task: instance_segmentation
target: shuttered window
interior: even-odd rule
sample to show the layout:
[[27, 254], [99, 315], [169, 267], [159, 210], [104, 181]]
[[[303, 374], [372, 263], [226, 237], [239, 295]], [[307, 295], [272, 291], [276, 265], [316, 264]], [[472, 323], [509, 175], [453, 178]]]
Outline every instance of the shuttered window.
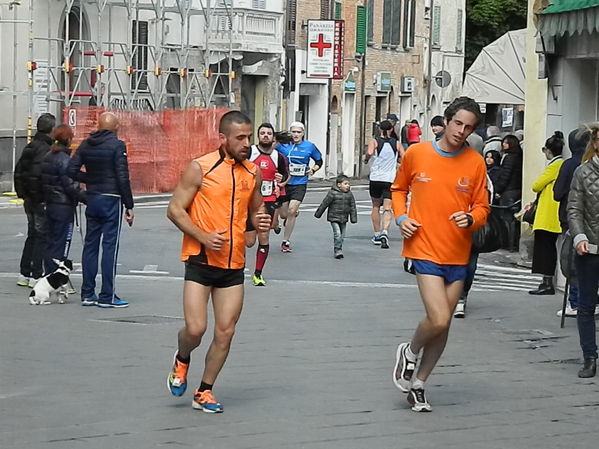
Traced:
[[415, 43], [415, 29], [416, 7], [416, 0], [405, 0], [404, 4], [403, 19], [403, 45], [405, 49], [409, 49], [414, 47]]
[[320, 3], [320, 18], [324, 20], [329, 19], [330, 19], [330, 4], [329, 0], [321, 0]]
[[342, 2], [340, 1], [336, 1], [334, 7], [334, 19], [337, 20], [341, 20], [342, 18]]
[[401, 18], [402, 0], [384, 0], [383, 7], [383, 34], [382, 43], [386, 48], [387, 46], [396, 47], [400, 45]]
[[432, 47], [441, 47], [441, 5], [434, 5], [433, 10], [432, 24], [433, 28], [432, 33]]
[[462, 33], [463, 25], [463, 10], [458, 8], [457, 13], [457, 24], [456, 47], [456, 51], [458, 52], [462, 52], [463, 50], [463, 31]]
[[374, 0], [367, 0], [367, 34], [368, 32], [367, 41], [368, 45], [374, 45]]
[[266, 0], [252, 0], [252, 8], [257, 9], [266, 9]]
[[132, 23], [132, 42], [133, 46], [132, 59], [132, 64], [135, 69], [131, 77], [131, 90], [146, 91], [148, 88], [147, 74], [148, 58], [148, 22], [133, 20]]
[[366, 50], [367, 30], [367, 7], [360, 5], [356, 5], [356, 53], [360, 54], [364, 54]]
[[296, 40], [296, 23], [297, 17], [296, 13], [297, 9], [297, 0], [287, 0], [287, 16], [286, 39], [286, 45], [294, 45]]

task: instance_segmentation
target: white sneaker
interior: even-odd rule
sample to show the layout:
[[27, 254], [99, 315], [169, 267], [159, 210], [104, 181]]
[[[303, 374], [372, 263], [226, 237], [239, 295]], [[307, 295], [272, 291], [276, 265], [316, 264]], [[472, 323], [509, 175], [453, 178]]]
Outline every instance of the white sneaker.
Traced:
[[29, 277], [23, 276], [25, 275], [20, 274], [19, 276], [16, 284], [19, 286], [25, 287], [29, 287]]
[[[572, 308], [570, 303], [568, 302], [566, 306], [565, 312], [565, 316], [568, 317], [576, 317], [577, 315], [577, 309]], [[562, 309], [561, 309], [557, 311], [557, 315], [558, 317], [562, 317]], [[595, 314], [597, 314], [597, 309], [596, 307]]]
[[456, 306], [454, 313], [454, 317], [457, 318], [464, 318], [465, 316], [465, 303], [461, 302], [458, 302], [458, 303]]

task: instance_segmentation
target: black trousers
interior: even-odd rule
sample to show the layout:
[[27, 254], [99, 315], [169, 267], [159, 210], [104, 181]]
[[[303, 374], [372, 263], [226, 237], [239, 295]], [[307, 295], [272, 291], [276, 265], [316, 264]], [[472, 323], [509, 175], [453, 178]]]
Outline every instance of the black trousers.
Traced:
[[557, 250], [556, 243], [557, 239], [560, 234], [542, 230], [535, 230], [534, 233], [533, 258], [532, 265], [532, 273], [536, 273], [548, 276], [554, 276], [557, 263]]

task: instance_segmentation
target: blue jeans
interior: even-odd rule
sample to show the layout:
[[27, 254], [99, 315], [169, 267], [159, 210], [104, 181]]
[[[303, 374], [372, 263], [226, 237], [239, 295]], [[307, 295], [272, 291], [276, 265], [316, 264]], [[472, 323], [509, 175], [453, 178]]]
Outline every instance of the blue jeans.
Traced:
[[114, 285], [114, 280], [116, 273], [119, 240], [122, 221], [123, 208], [120, 197], [87, 193], [87, 199], [86, 218], [87, 226], [82, 257], [82, 263], [83, 279], [81, 293], [82, 298], [94, 298], [96, 284], [95, 280], [98, 270], [98, 264], [100, 241], [102, 241], [102, 258], [101, 262], [102, 278], [102, 285], [98, 300], [102, 302], [112, 302], [116, 297]]
[[48, 239], [45, 260], [46, 272], [52, 272], [56, 270], [57, 266], [53, 259], [61, 260], [68, 257], [72, 237], [75, 208], [72, 205], [48, 203], [46, 208], [47, 218]]
[[584, 358], [597, 358], [596, 327], [594, 314], [598, 299], [597, 291], [599, 286], [599, 255], [587, 255], [580, 256], [578, 254], [575, 259], [576, 270], [578, 279], [578, 306], [577, 321], [580, 343]]
[[473, 284], [474, 279], [477, 267], [478, 258], [480, 254], [472, 250], [470, 257], [467, 267], [467, 274], [465, 279], [462, 293], [460, 298], [464, 303], [468, 296], [470, 290]]
[[568, 298], [570, 305], [573, 309], [577, 309], [578, 307], [579, 289], [577, 283], [570, 283], [569, 286], [569, 296]]
[[341, 251], [345, 235], [346, 227], [347, 223], [331, 222], [331, 226], [333, 231], [334, 251]]
[[27, 235], [24, 246], [20, 263], [20, 272], [23, 276], [38, 279], [44, 275], [43, 259], [47, 242], [46, 217], [45, 205], [40, 203], [33, 203], [25, 199], [24, 208], [28, 221]]

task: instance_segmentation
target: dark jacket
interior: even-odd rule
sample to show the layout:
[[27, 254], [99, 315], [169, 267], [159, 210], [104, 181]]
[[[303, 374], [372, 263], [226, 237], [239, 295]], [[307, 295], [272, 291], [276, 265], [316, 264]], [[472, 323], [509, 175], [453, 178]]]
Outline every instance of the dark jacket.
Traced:
[[52, 140], [49, 135], [38, 132], [30, 143], [24, 148], [21, 156], [15, 167], [14, 176], [15, 189], [18, 196], [26, 201], [39, 204], [43, 202], [43, 195], [41, 181], [42, 160], [50, 150]]
[[523, 155], [522, 148], [517, 148], [506, 152], [502, 159], [499, 174], [497, 180], [494, 186], [496, 193], [501, 194], [508, 191], [517, 191], [521, 192], [522, 188], [522, 175]]
[[328, 207], [327, 216], [327, 221], [332, 222], [347, 223], [349, 216], [352, 223], [357, 223], [357, 211], [354, 197], [351, 191], [343, 192], [335, 185], [329, 191], [316, 211], [314, 216], [319, 219]]
[[572, 157], [563, 162], [553, 188], [553, 192], [554, 200], [559, 202], [559, 220], [563, 231], [568, 230], [568, 219], [567, 215], [568, 197], [569, 192], [575, 170], [580, 165], [589, 137], [589, 133], [585, 133], [578, 139], [575, 137], [579, 130], [574, 130], [569, 135], [569, 147], [572, 154]]
[[58, 204], [75, 206], [79, 202], [85, 202], [84, 192], [81, 189], [78, 182], [67, 176], [67, 169], [70, 159], [70, 149], [62, 145], [58, 145], [56, 150], [50, 151], [45, 157], [42, 163], [42, 170], [41, 175], [44, 198], [45, 202], [49, 204]]
[[[87, 139], [82, 142], [78, 150], [69, 162], [67, 173], [70, 178], [86, 184], [86, 190], [88, 194], [113, 194], [120, 195], [125, 208], [132, 209], [134, 205], [130, 184], [126, 147], [124, 142], [118, 139], [114, 132], [107, 130], [98, 130], [90, 135]], [[81, 166], [85, 166], [86, 172], [80, 172]]]
[[575, 246], [582, 241], [586, 240], [595, 245], [599, 244], [599, 156], [594, 156], [591, 160], [586, 163], [579, 166], [574, 173], [568, 200], [569, 202], [567, 211], [570, 232], [573, 237]]

